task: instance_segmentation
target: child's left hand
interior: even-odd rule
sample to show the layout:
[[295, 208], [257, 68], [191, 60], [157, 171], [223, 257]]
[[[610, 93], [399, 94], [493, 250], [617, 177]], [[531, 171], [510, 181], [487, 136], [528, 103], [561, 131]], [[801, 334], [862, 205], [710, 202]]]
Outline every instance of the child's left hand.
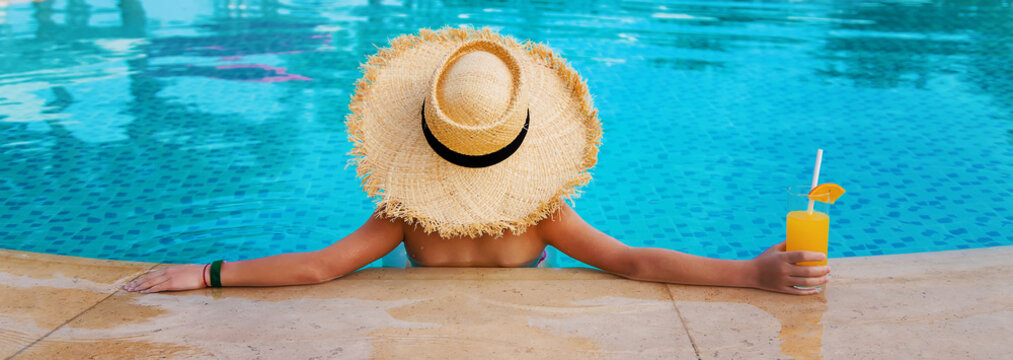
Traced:
[[751, 261], [754, 265], [756, 277], [752, 287], [778, 292], [801, 295], [807, 295], [819, 293], [823, 289], [798, 289], [793, 286], [800, 286], [809, 287], [823, 285], [828, 282], [829, 266], [807, 266], [795, 265], [796, 263], [806, 261], [822, 261], [826, 259], [826, 255], [820, 252], [802, 251], [785, 252], [786, 243], [782, 242], [769, 248]]

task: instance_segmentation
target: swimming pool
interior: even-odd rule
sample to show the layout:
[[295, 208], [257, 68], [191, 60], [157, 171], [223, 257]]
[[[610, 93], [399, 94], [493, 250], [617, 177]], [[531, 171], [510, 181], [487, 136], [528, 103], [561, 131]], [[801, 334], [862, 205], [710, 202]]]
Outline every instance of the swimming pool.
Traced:
[[[30, 3], [15, 0], [0, 12], [0, 248], [102, 258], [168, 262], [204, 262], [222, 257], [233, 260], [321, 248], [357, 228], [373, 209], [347, 162], [349, 146], [343, 122], [359, 62], [396, 34], [449, 25], [488, 26], [518, 38], [549, 42], [586, 78], [599, 110], [605, 133], [594, 178], [574, 207], [588, 222], [631, 245], [663, 247], [720, 258], [747, 258], [784, 239], [784, 188], [808, 182], [816, 147], [825, 149], [821, 181], [840, 183], [849, 190], [832, 211], [831, 256], [857, 256], [1013, 245], [1013, 185], [1013, 31], [1013, 5], [999, 1], [729, 2], [667, 1], [356, 1], [65, 1]], [[576, 261], [559, 255], [556, 266], [579, 266]]]

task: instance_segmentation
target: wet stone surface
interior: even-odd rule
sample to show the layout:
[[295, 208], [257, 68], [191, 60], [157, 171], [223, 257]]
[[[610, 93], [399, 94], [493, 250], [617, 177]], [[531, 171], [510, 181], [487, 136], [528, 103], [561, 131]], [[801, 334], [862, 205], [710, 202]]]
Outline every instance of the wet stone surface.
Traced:
[[153, 265], [4, 251], [0, 266], [2, 343], [5, 357], [16, 354], [15, 359], [96, 357], [109, 358], [277, 357], [346, 359], [461, 356], [502, 359], [529, 358], [617, 359], [640, 358], [677, 359], [715, 358], [720, 359], [761, 358], [781, 359], [894, 358], [899, 357], [1001, 359], [1013, 349], [1006, 339], [1013, 316], [1012, 284], [993, 280], [1013, 277], [1013, 246], [960, 251], [831, 260], [833, 278], [823, 295], [793, 296], [748, 289], [671, 285], [631, 281], [588, 269], [452, 269], [448, 268], [368, 269], [341, 279], [318, 285], [266, 288], [230, 288], [143, 295], [114, 290]]

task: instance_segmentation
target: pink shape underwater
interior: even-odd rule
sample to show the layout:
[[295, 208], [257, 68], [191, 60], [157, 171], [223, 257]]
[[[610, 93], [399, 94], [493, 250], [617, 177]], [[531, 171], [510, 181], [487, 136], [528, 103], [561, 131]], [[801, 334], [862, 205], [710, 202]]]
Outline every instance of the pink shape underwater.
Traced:
[[298, 81], [312, 81], [312, 79], [307, 77], [295, 74], [288, 74], [286, 68], [274, 67], [262, 64], [234, 64], [230, 65], [224, 65], [216, 66], [216, 68], [221, 70], [228, 69], [253, 68], [261, 69], [272, 72], [276, 75], [253, 79], [234, 79], [238, 81], [263, 82], [275, 82]]

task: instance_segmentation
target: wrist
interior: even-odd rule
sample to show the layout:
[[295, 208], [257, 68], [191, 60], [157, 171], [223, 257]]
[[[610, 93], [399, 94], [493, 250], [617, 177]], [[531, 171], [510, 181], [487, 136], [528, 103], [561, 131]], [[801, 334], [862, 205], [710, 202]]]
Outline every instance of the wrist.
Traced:
[[208, 274], [209, 284], [212, 287], [222, 287], [221, 277], [224, 261], [225, 260], [217, 260], [210, 263], [208, 270]]
[[741, 282], [735, 286], [741, 287], [756, 288], [760, 288], [759, 273], [760, 273], [759, 269], [760, 265], [758, 260], [754, 258], [749, 260], [740, 260], [739, 272], [739, 276], [735, 277]]
[[210, 263], [203, 265], [201, 274], [203, 287], [206, 288], [210, 287], [209, 270]]

